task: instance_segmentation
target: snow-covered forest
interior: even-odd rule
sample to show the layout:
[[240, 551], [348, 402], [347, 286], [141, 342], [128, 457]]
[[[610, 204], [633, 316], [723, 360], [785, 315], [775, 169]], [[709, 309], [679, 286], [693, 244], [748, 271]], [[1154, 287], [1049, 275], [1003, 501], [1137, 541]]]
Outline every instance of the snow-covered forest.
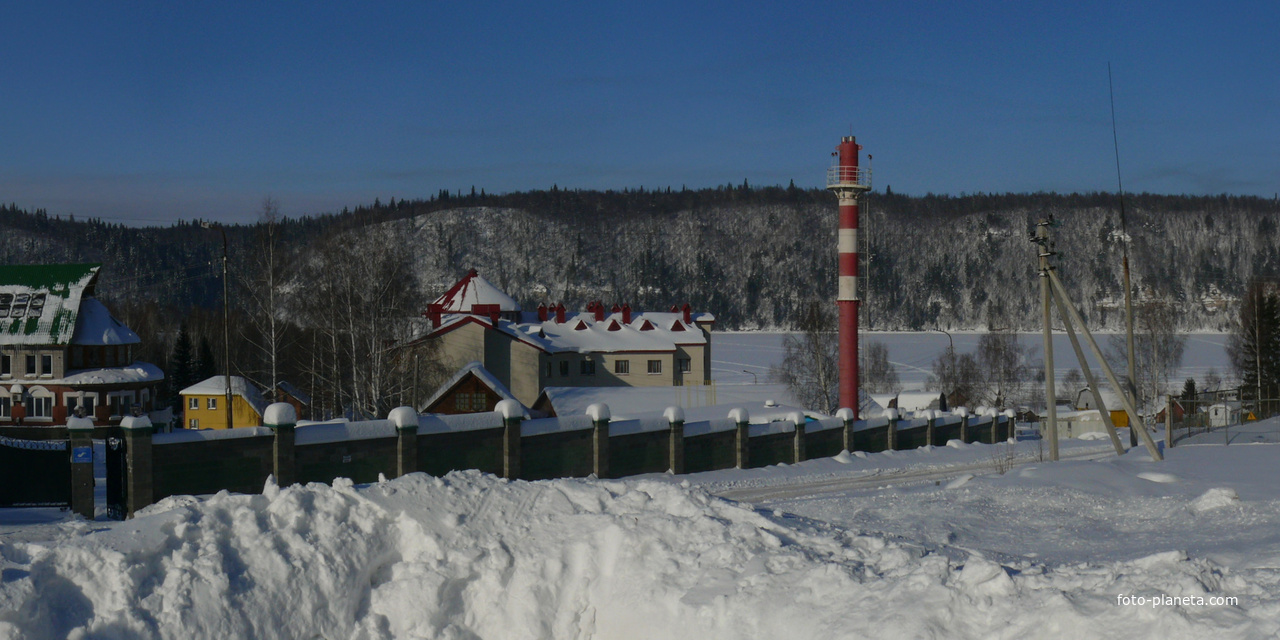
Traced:
[[[382, 203], [336, 214], [286, 220], [283, 236], [296, 259], [323, 239], [363, 225], [406, 219], [413, 231], [402, 234], [403, 250], [413, 255], [427, 297], [474, 267], [522, 302], [563, 301], [571, 307], [595, 298], [654, 309], [685, 301], [716, 314], [722, 328], [792, 328], [802, 304], [812, 298], [835, 298], [835, 202], [825, 191], [740, 186], [692, 191], [574, 191], [558, 189], [496, 196], [439, 194], [431, 199]], [[868, 195], [863, 211], [865, 325], [875, 329], [981, 329], [993, 326], [1033, 330], [1038, 325], [1033, 248], [1027, 237], [1035, 219], [1053, 215], [1060, 273], [1094, 328], [1118, 327], [1122, 238], [1115, 195], [1014, 194], [913, 197], [881, 192]], [[1135, 195], [1127, 198], [1132, 270], [1142, 298], [1173, 305], [1181, 329], [1226, 330], [1237, 301], [1252, 276], [1277, 276], [1280, 258], [1275, 242], [1280, 203], [1261, 198]], [[61, 219], [12, 207], [0, 209], [2, 262], [102, 261], [105, 266], [100, 294], [118, 302], [150, 300], [167, 307], [217, 306], [220, 292], [216, 261], [221, 250], [215, 234], [187, 221], [168, 227], [131, 228], [96, 220]], [[247, 263], [259, 225], [229, 226], [233, 272]]]

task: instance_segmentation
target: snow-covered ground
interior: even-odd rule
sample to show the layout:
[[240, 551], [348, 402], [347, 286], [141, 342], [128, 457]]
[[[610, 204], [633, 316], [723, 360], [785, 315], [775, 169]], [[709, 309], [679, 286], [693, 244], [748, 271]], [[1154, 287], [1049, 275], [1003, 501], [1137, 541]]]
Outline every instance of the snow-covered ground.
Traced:
[[[18, 526], [5, 511], [0, 523], [0, 637], [583, 638], [985, 638], [1066, 637], [1251, 638], [1280, 634], [1280, 445], [1179, 446], [1158, 464], [1140, 448], [1115, 457], [1106, 441], [1068, 441], [1058, 463], [1041, 462], [1037, 440], [1010, 445], [962, 445], [873, 454], [847, 454], [797, 465], [679, 476], [657, 475], [618, 481], [572, 480], [511, 482], [469, 471], [438, 478], [418, 474], [365, 486], [312, 484], [243, 495], [167, 499], [125, 523], [70, 521], [57, 525]], [[1217, 597], [1238, 598], [1234, 604], [1210, 603]]]

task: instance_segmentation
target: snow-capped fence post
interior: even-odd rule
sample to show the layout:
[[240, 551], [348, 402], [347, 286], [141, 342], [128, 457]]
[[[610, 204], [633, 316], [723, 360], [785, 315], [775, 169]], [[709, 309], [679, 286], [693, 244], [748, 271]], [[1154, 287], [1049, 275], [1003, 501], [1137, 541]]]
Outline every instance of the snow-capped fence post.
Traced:
[[[94, 489], [93, 434], [94, 424], [91, 418], [72, 416], [67, 421], [69, 439], [68, 446], [72, 455], [71, 474], [71, 510], [91, 521], [94, 517]], [[88, 458], [84, 457], [87, 452]]]
[[933, 410], [925, 410], [925, 416], [927, 421], [926, 432], [926, 439], [929, 446], [938, 446], [936, 439], [936, 432], [937, 412]]
[[1173, 447], [1172, 428], [1172, 418], [1174, 402], [1172, 396], [1166, 396], [1165, 439], [1165, 448], [1168, 449]]
[[735, 423], [735, 464], [737, 469], [744, 469], [748, 467], [749, 463], [749, 414], [746, 408], [739, 407], [730, 410], [728, 418]]
[[992, 444], [995, 444], [999, 442], [998, 435], [998, 412], [994, 409], [990, 409], [988, 413], [991, 422], [990, 431], [991, 436], [990, 439]]
[[521, 472], [521, 423], [523, 416], [523, 411], [520, 404], [516, 400], [506, 399], [497, 403], [494, 410], [502, 416], [504, 429], [503, 438], [503, 452], [502, 456], [503, 476], [508, 479], [513, 480], [518, 478]]
[[126, 478], [126, 518], [132, 517], [137, 511], [151, 504], [153, 499], [152, 446], [153, 426], [148, 417], [144, 416], [125, 416], [120, 423], [120, 427], [125, 437], [127, 473]]
[[607, 478], [609, 471], [608, 467], [609, 453], [608, 445], [609, 433], [609, 423], [612, 415], [606, 403], [596, 403], [588, 406], [586, 413], [593, 422], [592, 431], [593, 472], [597, 478], [602, 479]]
[[677, 406], [669, 406], [664, 412], [663, 417], [669, 422], [669, 454], [668, 458], [670, 471], [674, 474], [684, 474], [684, 428], [685, 416], [682, 408]]
[[842, 434], [842, 449], [845, 451], [854, 451], [854, 437], [853, 433], [854, 419], [854, 414], [851, 408], [841, 408], [836, 412], [835, 416], [843, 421]]
[[268, 406], [264, 414], [264, 424], [273, 431], [273, 473], [277, 486], [284, 487], [296, 483], [295, 431], [296, 423], [296, 413], [293, 406], [286, 403], [275, 403]]
[[968, 430], [969, 425], [967, 408], [959, 407], [954, 410], [954, 413], [960, 417], [960, 442], [969, 443]]
[[397, 441], [397, 463], [396, 476], [400, 477], [417, 471], [417, 433], [419, 425], [419, 418], [417, 413], [412, 407], [403, 406], [393, 409], [388, 416], [388, 420], [396, 427]]
[[805, 426], [806, 418], [802, 411], [794, 411], [789, 414], [788, 418], [794, 425], [793, 452], [793, 464], [797, 464], [806, 460], [806, 448], [805, 444], [806, 434]]

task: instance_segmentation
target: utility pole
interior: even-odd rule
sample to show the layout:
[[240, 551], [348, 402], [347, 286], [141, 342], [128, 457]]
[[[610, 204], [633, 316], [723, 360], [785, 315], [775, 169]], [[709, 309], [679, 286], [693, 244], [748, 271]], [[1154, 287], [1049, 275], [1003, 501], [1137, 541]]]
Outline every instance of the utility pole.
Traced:
[[1036, 233], [1032, 240], [1038, 246], [1038, 261], [1041, 292], [1043, 323], [1043, 336], [1045, 360], [1045, 394], [1047, 407], [1050, 447], [1050, 459], [1056, 462], [1059, 458], [1059, 448], [1057, 426], [1056, 397], [1054, 373], [1051, 315], [1051, 284], [1049, 278], [1051, 268], [1048, 258], [1055, 254], [1050, 248], [1048, 228], [1053, 222], [1051, 218], [1038, 221], [1036, 229]]
[[227, 430], [233, 428], [232, 401], [231, 364], [229, 345], [229, 292], [228, 269], [228, 244], [225, 229], [222, 225], [202, 220], [201, 227], [208, 229], [216, 229], [221, 232], [223, 243], [222, 268], [223, 291], [224, 295], [223, 304], [224, 352], [226, 426]]

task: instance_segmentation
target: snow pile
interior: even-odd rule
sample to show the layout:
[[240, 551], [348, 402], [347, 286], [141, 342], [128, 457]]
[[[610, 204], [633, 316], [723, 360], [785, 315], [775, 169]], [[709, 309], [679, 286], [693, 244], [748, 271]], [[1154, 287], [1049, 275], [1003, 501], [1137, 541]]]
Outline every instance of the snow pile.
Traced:
[[1189, 505], [1189, 509], [1198, 514], [1229, 506], [1239, 506], [1240, 502], [1240, 498], [1237, 492], [1231, 488], [1215, 488], [1207, 491]]
[[[69, 523], [59, 544], [1, 542], [0, 637], [55, 638], [69, 637], [524, 638], [625, 638], [1078, 637], [1241, 637], [1273, 634], [1280, 612], [1269, 589], [1240, 581], [1207, 560], [1191, 560], [1181, 553], [1164, 553], [1127, 562], [1050, 567], [1021, 560], [1002, 564], [981, 554], [909, 544], [720, 499], [681, 483], [652, 480], [511, 482], [472, 471], [436, 478], [420, 474], [358, 488], [347, 481], [279, 489], [269, 483], [262, 495], [218, 494], [207, 499], [171, 498], [144, 511], [139, 518], [90, 533], [83, 523]], [[1115, 605], [1117, 594], [1151, 593], [1153, 588], [1173, 596], [1228, 592], [1249, 603], [1240, 607], [1134, 608]]]

